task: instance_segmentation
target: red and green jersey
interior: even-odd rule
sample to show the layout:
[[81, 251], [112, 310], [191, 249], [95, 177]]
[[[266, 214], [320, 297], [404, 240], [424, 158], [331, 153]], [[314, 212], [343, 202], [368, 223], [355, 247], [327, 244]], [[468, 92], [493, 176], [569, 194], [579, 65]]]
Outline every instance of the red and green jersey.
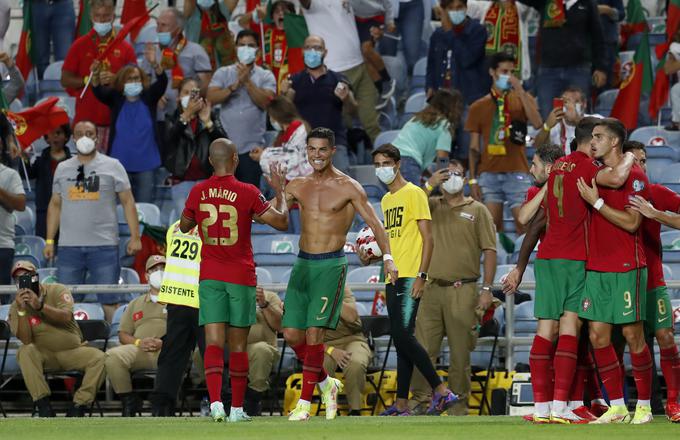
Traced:
[[[620, 273], [647, 266], [642, 240], [642, 227], [634, 233], [630, 233], [616, 226], [608, 220], [598, 211], [593, 209], [589, 231], [589, 251], [586, 269], [591, 271]], [[627, 180], [623, 186], [617, 189], [600, 188], [599, 193], [609, 207], [622, 211], [629, 207], [629, 198], [638, 194], [646, 199], [650, 199], [649, 183], [646, 175], [639, 166], [633, 165]]]
[[546, 209], [547, 221], [547, 231], [539, 247], [537, 258], [544, 259], [562, 259], [578, 261], [585, 261], [587, 257], [587, 232], [589, 217], [589, 208], [586, 202], [581, 197], [577, 187], [577, 181], [581, 177], [589, 184], [603, 166], [583, 152], [577, 151], [560, 159], [554, 163], [547, 183], [548, 187], [546, 201], [543, 202]]
[[[534, 199], [539, 192], [540, 192], [541, 188], [536, 186], [531, 186], [527, 191], [524, 204], [525, 204]], [[541, 233], [539, 238], [539, 242], [543, 240], [545, 235], [545, 231]], [[543, 201], [541, 204], [542, 208], [543, 206]]]
[[232, 174], [228, 176], [214, 176], [194, 186], [189, 195], [183, 212], [183, 216], [196, 222], [202, 242], [200, 272], [200, 280], [213, 280], [248, 286], [256, 286], [256, 276], [251, 239], [251, 228], [253, 216], [262, 215], [270, 208], [270, 204], [257, 188], [253, 185], [238, 181]]
[[[651, 290], [665, 285], [662, 263], [662, 247], [660, 234], [661, 230], [661, 224], [655, 220], [644, 218], [642, 225], [644, 250], [646, 258], [648, 272], [647, 285], [647, 290]], [[650, 184], [649, 189], [651, 201], [657, 210], [664, 211], [670, 211], [676, 213], [680, 212], [680, 195], [662, 185], [656, 184]]]

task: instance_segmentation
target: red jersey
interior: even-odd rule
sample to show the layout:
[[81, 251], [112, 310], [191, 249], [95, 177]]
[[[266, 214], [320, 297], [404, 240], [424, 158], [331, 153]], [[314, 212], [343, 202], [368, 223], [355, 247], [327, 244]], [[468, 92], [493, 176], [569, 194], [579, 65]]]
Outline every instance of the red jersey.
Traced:
[[[586, 266], [587, 270], [603, 272], [615, 272], [620, 273], [647, 266], [642, 241], [642, 227], [632, 234], [616, 226], [605, 218], [597, 211], [593, 209], [589, 233], [589, 254]], [[599, 193], [609, 207], [622, 211], [629, 207], [629, 198], [635, 195], [639, 195], [649, 200], [649, 183], [646, 175], [639, 166], [633, 165], [627, 180], [621, 188], [615, 189], [600, 188]]]
[[580, 195], [577, 185], [577, 180], [582, 177], [589, 184], [602, 167], [601, 163], [582, 152], [577, 151], [557, 160], [552, 167], [548, 181], [548, 188], [545, 201], [547, 221], [547, 230], [544, 238], [539, 246], [537, 258], [544, 259], [563, 259], [575, 261], [587, 261], [587, 233], [589, 214], [589, 206]]
[[256, 276], [251, 239], [251, 223], [254, 215], [262, 215], [270, 208], [270, 204], [257, 188], [253, 185], [238, 181], [233, 175], [225, 176], [213, 176], [208, 179], [195, 185], [190, 192], [182, 215], [198, 224], [202, 244], [200, 271], [200, 280], [213, 280], [248, 286], [256, 286]]
[[[647, 289], [650, 290], [665, 285], [662, 263], [662, 247], [660, 235], [661, 229], [661, 224], [655, 220], [644, 218], [642, 223], [643, 245], [648, 268]], [[649, 190], [650, 198], [655, 208], [661, 211], [670, 211], [676, 213], [680, 212], [680, 196], [671, 190], [662, 185], [656, 184], [649, 184]]]
[[[533, 185], [532, 186], [531, 185], [527, 191], [527, 192], [524, 203], [525, 204], [534, 199], [539, 192], [540, 192], [541, 188]], [[545, 230], [540, 234], [539, 241], [540, 242], [544, 239], [545, 235]], [[542, 208], [544, 205], [542, 201], [541, 206]]]
[[[111, 36], [103, 41], [95, 31], [91, 29], [89, 33], [75, 40], [71, 46], [64, 61], [62, 69], [82, 78], [90, 74], [90, 68], [96, 57], [107, 47], [107, 42], [116, 34], [111, 34]], [[109, 108], [98, 100], [93, 94], [91, 84], [84, 96], [80, 99], [82, 88], [74, 89], [67, 89], [68, 93], [76, 98], [76, 110], [73, 125], [82, 120], [90, 120], [98, 126], [107, 126], [111, 125]], [[102, 69], [115, 73], [128, 64], [136, 65], [137, 61], [134, 50], [128, 42], [121, 40], [104, 60]]]

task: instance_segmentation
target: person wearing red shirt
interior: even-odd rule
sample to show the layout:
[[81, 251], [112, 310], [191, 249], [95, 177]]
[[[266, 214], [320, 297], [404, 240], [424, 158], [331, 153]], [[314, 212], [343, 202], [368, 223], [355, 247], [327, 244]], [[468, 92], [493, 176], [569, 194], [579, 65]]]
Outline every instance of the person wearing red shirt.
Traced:
[[[534, 313], [538, 320], [537, 333], [531, 348], [530, 359], [535, 406], [534, 422], [584, 423], [582, 417], [574, 413], [574, 409], [587, 419], [596, 419], [593, 415], [583, 410], [580, 405], [569, 407], [569, 401], [578, 399], [570, 399], [577, 363], [586, 368], [590, 364], [586, 340], [579, 351], [580, 322], [577, 314], [586, 276], [588, 207], [579, 194], [577, 183], [579, 178], [596, 181], [603, 186], [618, 187], [624, 183], [633, 163], [632, 154], [612, 167], [604, 167], [589, 156], [592, 130], [600, 120], [593, 118], [584, 118], [577, 127], [576, 138], [577, 151], [554, 162], [547, 183], [547, 196], [542, 204], [543, 209], [535, 216], [523, 241], [517, 267], [506, 276], [505, 289], [507, 293], [513, 292], [519, 284], [532, 252], [544, 227], [548, 225], [545, 237], [541, 242], [534, 266], [537, 288]], [[582, 384], [581, 377], [577, 375], [577, 383]], [[581, 362], [576, 361], [580, 350]], [[553, 385], [552, 368], [554, 368], [554, 390]], [[557, 338], [557, 349], [552, 348]]]
[[276, 192], [277, 209], [272, 207], [255, 186], [238, 181], [234, 176], [239, 161], [237, 147], [225, 137], [211, 142], [208, 159], [214, 170], [213, 176], [195, 185], [190, 192], [180, 222], [180, 230], [185, 234], [199, 224], [199, 233], [202, 241], [199, 292], [199, 324], [205, 326], [206, 346], [204, 361], [206, 380], [211, 402], [211, 415], [215, 421], [225, 421], [226, 415], [220, 397], [224, 364], [225, 331], [228, 331], [230, 353], [229, 364], [232, 392], [232, 405], [228, 421], [235, 422], [252, 420], [242, 409], [247, 384], [248, 368], [247, 341], [250, 326], [256, 323], [256, 286], [257, 282], [251, 240], [251, 225], [253, 220], [266, 223], [281, 231], [286, 231], [288, 227], [288, 212], [284, 194], [285, 171], [276, 165], [272, 165], [269, 182]]
[[546, 185], [553, 163], [564, 156], [564, 151], [556, 145], [550, 144], [545, 144], [538, 147], [534, 153], [529, 171], [534, 180], [534, 184], [528, 190], [523, 204], [520, 209], [518, 216], [518, 221], [523, 225], [527, 225], [534, 216], [543, 203], [547, 187]]
[[[87, 83], [95, 60], [108, 46], [117, 34], [112, 25], [115, 16], [113, 0], [91, 0], [91, 16], [93, 28], [89, 33], [77, 39], [70, 48], [63, 63], [61, 83], [68, 93], [76, 98], [76, 113], [73, 121], [74, 125], [82, 120], [92, 121], [97, 127], [98, 150], [106, 154], [108, 147], [108, 129], [111, 123], [110, 118], [110, 111], [107, 106], [98, 101], [90, 86], [81, 100], [80, 96], [83, 88]], [[99, 75], [100, 83], [105, 86], [112, 86], [116, 74], [123, 66], [130, 64], [136, 64], [136, 55], [131, 45], [125, 41], [120, 41], [116, 46], [102, 62], [102, 69]]]
[[[611, 403], [610, 409], [593, 423], [625, 423], [630, 417], [623, 398], [623, 379], [617, 354], [611, 342], [612, 327], [619, 324], [629, 349], [638, 396], [636, 410], [631, 424], [644, 424], [652, 421], [651, 404], [652, 358], [645, 340], [643, 324], [646, 310], [646, 298], [647, 266], [642, 241], [642, 215], [631, 207], [629, 199], [636, 195], [649, 199], [649, 182], [643, 170], [634, 164], [625, 183], [620, 189], [601, 189], [580, 177], [578, 183], [579, 193], [593, 207], [591, 220], [588, 231], [588, 254], [585, 285], [581, 298], [579, 317], [589, 320], [589, 334], [599, 372]], [[606, 118], [598, 121], [593, 130], [592, 149], [595, 157], [610, 166], [615, 166], [623, 159], [622, 144], [626, 138], [626, 129], [620, 121], [612, 118]]]
[[[654, 332], [660, 349], [660, 364], [665, 380], [667, 388], [666, 416], [672, 422], [680, 422], [680, 404], [678, 400], [680, 384], [680, 356], [674, 340], [674, 328], [673, 313], [664, 278], [662, 262], [661, 223], [677, 228], [680, 224], [674, 224], [668, 221], [667, 217], [677, 217], [680, 210], [680, 196], [661, 184], [650, 184], [649, 189], [652, 203], [642, 198], [637, 197], [631, 201], [633, 208], [645, 216], [642, 223], [643, 243], [648, 267], [646, 329], [648, 333]], [[623, 146], [624, 152], [630, 151], [635, 155], [637, 164], [647, 173], [645, 144], [633, 141], [626, 141]]]

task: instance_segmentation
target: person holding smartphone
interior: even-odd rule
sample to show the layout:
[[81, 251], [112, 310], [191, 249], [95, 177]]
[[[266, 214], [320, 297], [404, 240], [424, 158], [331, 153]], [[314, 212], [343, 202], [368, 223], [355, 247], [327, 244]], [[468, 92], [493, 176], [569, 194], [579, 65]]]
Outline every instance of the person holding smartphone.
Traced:
[[185, 202], [191, 189], [197, 182], [207, 179], [212, 173], [212, 167], [208, 160], [209, 146], [212, 141], [227, 136], [223, 129], [219, 117], [212, 113], [212, 105], [201, 97], [200, 84], [196, 78], [185, 78], [180, 82], [177, 100], [177, 110], [166, 117], [162, 134], [161, 155], [163, 165], [172, 174], [171, 181], [171, 196], [175, 207], [175, 211], [178, 219], [183, 210]]
[[11, 275], [17, 287], [17, 292], [9, 313], [9, 322], [12, 333], [22, 342], [16, 356], [26, 386], [32, 398], [39, 417], [55, 417], [49, 402], [50, 390], [44, 375], [44, 370], [74, 370], [83, 372], [82, 383], [73, 395], [73, 402], [67, 413], [67, 417], [84, 417], [104, 379], [104, 353], [96, 348], [90, 347], [83, 343], [83, 335], [73, 316], [73, 298], [68, 288], [58, 283], [40, 284], [35, 266], [27, 261], [17, 261], [12, 268]]

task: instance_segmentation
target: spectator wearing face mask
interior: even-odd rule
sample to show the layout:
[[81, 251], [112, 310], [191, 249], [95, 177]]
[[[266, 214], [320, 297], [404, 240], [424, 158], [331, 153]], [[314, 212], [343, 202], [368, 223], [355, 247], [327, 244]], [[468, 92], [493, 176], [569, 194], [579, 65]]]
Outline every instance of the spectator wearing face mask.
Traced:
[[184, 16], [187, 20], [186, 29], [188, 39], [201, 45], [205, 50], [210, 58], [213, 70], [233, 64], [237, 61], [237, 57], [233, 34], [229, 28], [229, 20], [239, 0], [185, 0], [183, 8]]
[[575, 86], [571, 86], [562, 93], [561, 98], [562, 105], [553, 108], [542, 128], [535, 137], [534, 145], [539, 146], [548, 143], [562, 147], [563, 151], [568, 154], [570, 153], [570, 145], [575, 136], [576, 127], [583, 118], [589, 116], [600, 117], [600, 115], [591, 115], [584, 113], [587, 106], [587, 99], [584, 92], [579, 88]]
[[273, 74], [255, 64], [259, 51], [259, 43], [257, 34], [248, 28], [240, 32], [237, 37], [238, 64], [222, 67], [216, 71], [208, 88], [207, 99], [211, 104], [220, 106], [220, 116], [223, 127], [231, 140], [238, 148], [239, 162], [235, 176], [239, 181], [259, 186], [262, 173], [259, 164], [250, 157], [251, 150], [256, 154], [262, 150], [265, 143], [264, 136], [266, 129], [266, 107], [275, 94], [276, 82]]
[[[92, 121], [97, 127], [98, 150], [105, 153], [108, 147], [109, 127], [111, 123], [111, 117], [109, 108], [98, 100], [94, 95], [90, 86], [81, 100], [80, 95], [83, 88], [87, 83], [92, 72], [92, 65], [102, 52], [108, 48], [114, 38], [113, 25], [115, 4], [113, 0], [91, 0], [91, 17], [93, 28], [89, 33], [79, 38], [72, 44], [64, 61], [62, 72], [61, 83], [70, 95], [76, 97], [76, 110], [73, 122], [75, 124], [82, 120]], [[127, 41], [119, 41], [101, 62], [98, 76], [100, 85], [112, 86], [117, 72], [124, 66], [137, 63], [135, 51]]]
[[[91, 121], [82, 121], [75, 124], [73, 134], [78, 155], [59, 163], [54, 174], [52, 196], [48, 207], [46, 243], [44, 253], [45, 259], [52, 260], [55, 255], [54, 240], [58, 229], [60, 233], [57, 266], [59, 281], [65, 284], [83, 284], [89, 272], [88, 282], [92, 284], [118, 284], [120, 273], [118, 224], [115, 200], [120, 199], [131, 235], [127, 248], [128, 254], [133, 255], [141, 249], [138, 215], [127, 174], [119, 161], [96, 151], [96, 127]], [[102, 305], [109, 322], [117, 306], [123, 299], [125, 295], [98, 295], [98, 300]]]
[[164, 96], [168, 81], [165, 71], [157, 62], [155, 46], [148, 44], [145, 50], [145, 57], [156, 73], [156, 81], [151, 84], [147, 75], [138, 66], [126, 66], [117, 73], [113, 87], [101, 85], [99, 75], [101, 65], [95, 61], [92, 81], [93, 91], [97, 99], [111, 109], [111, 128], [109, 140], [109, 155], [119, 160], [127, 172], [136, 202], [152, 203], [154, 194], [154, 171], [161, 165], [158, 143], [158, 136], [156, 122], [156, 109], [158, 101]]
[[165, 257], [161, 255], [152, 255], [146, 261], [146, 274], [149, 281], [150, 289], [148, 293], [138, 297], [127, 305], [122, 315], [118, 334], [121, 345], [117, 347], [107, 350], [105, 361], [106, 373], [113, 388], [122, 401], [122, 417], [134, 417], [139, 408], [138, 398], [134, 393], [130, 374], [138, 370], [156, 369], [158, 357], [163, 343], [162, 338], [166, 332], [167, 315], [166, 306], [157, 302], [165, 265]]

